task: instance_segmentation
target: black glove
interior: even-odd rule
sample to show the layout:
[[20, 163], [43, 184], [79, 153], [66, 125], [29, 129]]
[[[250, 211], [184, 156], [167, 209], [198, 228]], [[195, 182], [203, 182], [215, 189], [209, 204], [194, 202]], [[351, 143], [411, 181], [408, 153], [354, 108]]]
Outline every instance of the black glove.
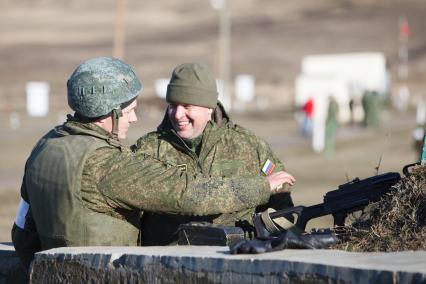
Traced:
[[326, 248], [338, 242], [336, 235], [330, 231], [331, 232], [326, 232], [307, 234], [298, 234], [291, 231], [286, 231], [276, 237], [265, 240], [253, 239], [255, 240], [241, 240], [229, 246], [231, 254], [251, 254], [288, 249], [321, 249]]
[[273, 251], [272, 250], [271, 240], [264, 240], [254, 239], [252, 240], [240, 240], [229, 246], [230, 248], [230, 253], [233, 254], [254, 254], [261, 253], [269, 251]]

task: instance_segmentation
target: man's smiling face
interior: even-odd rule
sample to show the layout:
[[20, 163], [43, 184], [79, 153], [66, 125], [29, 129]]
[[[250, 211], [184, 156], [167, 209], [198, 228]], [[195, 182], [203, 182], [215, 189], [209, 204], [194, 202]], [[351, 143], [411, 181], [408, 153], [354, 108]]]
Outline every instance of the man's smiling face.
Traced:
[[180, 104], [169, 104], [167, 111], [168, 116], [174, 129], [181, 138], [188, 139], [193, 139], [197, 137], [202, 134], [207, 123], [211, 118], [213, 110], [212, 108], [203, 107], [194, 105]]

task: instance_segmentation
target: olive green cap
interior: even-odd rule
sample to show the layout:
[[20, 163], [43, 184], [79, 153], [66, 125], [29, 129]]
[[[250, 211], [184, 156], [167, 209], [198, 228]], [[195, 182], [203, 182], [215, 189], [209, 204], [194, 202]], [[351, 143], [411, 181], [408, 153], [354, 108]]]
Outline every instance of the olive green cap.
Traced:
[[166, 100], [170, 103], [177, 103], [201, 106], [211, 108], [215, 108], [217, 104], [218, 96], [216, 81], [212, 71], [209, 66], [203, 63], [185, 63], [175, 68], [172, 74], [167, 90]]
[[130, 101], [137, 97], [142, 88], [141, 83], [130, 66], [118, 59], [110, 57], [99, 57], [87, 60], [77, 67], [70, 77], [67, 83], [68, 97], [68, 104], [75, 112], [85, 117], [92, 118], [103, 116], [109, 114], [112, 110], [120, 108], [122, 104]]

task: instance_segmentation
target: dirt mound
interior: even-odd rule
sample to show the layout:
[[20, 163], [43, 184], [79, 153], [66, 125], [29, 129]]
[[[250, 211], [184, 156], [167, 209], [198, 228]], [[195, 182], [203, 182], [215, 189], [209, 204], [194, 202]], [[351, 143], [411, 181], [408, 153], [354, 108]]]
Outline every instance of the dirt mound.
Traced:
[[353, 251], [383, 251], [426, 250], [426, 166], [416, 166], [407, 177], [402, 178], [400, 182], [391, 188], [390, 192], [387, 194], [378, 202], [369, 207], [345, 232], [344, 241], [335, 248]]

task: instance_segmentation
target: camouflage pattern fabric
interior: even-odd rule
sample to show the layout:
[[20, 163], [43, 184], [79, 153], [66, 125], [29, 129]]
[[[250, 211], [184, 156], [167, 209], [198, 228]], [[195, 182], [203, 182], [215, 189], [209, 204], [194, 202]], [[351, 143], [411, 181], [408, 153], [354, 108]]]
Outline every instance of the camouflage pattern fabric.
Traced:
[[77, 67], [67, 82], [68, 103], [71, 108], [82, 116], [93, 118], [102, 116], [108, 114], [114, 109], [120, 107], [120, 105], [133, 99], [138, 95], [142, 88], [141, 83], [131, 67], [119, 59], [108, 57], [99, 57], [87, 60]]
[[[153, 158], [144, 154], [135, 154], [115, 140], [112, 135], [93, 123], [81, 123], [77, 121], [68, 121], [62, 126], [56, 128], [43, 137], [35, 148], [27, 164], [34, 165], [39, 153], [43, 154], [42, 159], [50, 161], [42, 169], [26, 170], [21, 194], [24, 199], [30, 203], [38, 232], [41, 238], [41, 249], [64, 246], [105, 245], [137, 245], [137, 237], [141, 212], [143, 210], [176, 214], [204, 215], [241, 210], [267, 202], [270, 195], [269, 183], [262, 177], [239, 177], [233, 178], [219, 177], [213, 178], [183, 172], [180, 168]], [[76, 148], [69, 147], [73, 143], [68, 143], [62, 156], [52, 164], [51, 159], [43, 155], [56, 150], [49, 148], [50, 143], [40, 151], [39, 145], [55, 139], [55, 148], [62, 148], [60, 141], [74, 137], [89, 139], [83, 141], [103, 141], [108, 143], [95, 144], [104, 146], [96, 148], [85, 160], [71, 162], [78, 167], [83, 166], [81, 177], [69, 175], [58, 177], [58, 168], [45, 168], [54, 164], [69, 163], [78, 152], [83, 150], [80, 143]], [[15, 230], [14, 236], [15, 247], [25, 247], [24, 253], [38, 251], [40, 248], [28, 248], [26, 235], [28, 232]], [[28, 187], [28, 175], [37, 177], [40, 173], [50, 180], [36, 179], [43, 182], [35, 187]], [[61, 187], [60, 192], [56, 193], [59, 188], [55, 184], [68, 184], [73, 188]], [[54, 234], [59, 230], [63, 235], [59, 237]], [[73, 217], [66, 215], [68, 211], [73, 213]], [[50, 214], [39, 214], [39, 212], [47, 212]], [[72, 235], [72, 232], [77, 232], [78, 236]], [[57, 200], [60, 196], [63, 200]]]
[[[109, 148], [105, 147], [97, 150], [88, 160], [84, 168], [81, 188], [83, 201], [88, 208], [92, 210], [117, 216], [116, 209], [135, 210], [147, 210], [157, 212], [175, 213], [193, 215], [202, 215], [229, 212], [233, 212], [235, 208], [243, 209], [261, 204], [267, 201], [270, 195], [269, 183], [264, 178], [254, 177], [237, 177], [233, 178], [219, 177], [214, 178], [182, 172], [181, 168], [159, 160], [143, 153], [135, 154], [127, 148]], [[87, 128], [109, 134], [93, 123], [83, 125]], [[222, 204], [217, 204], [218, 199]]]
[[[177, 166], [189, 174], [201, 174], [205, 176], [220, 177], [245, 177], [253, 175], [265, 177], [261, 170], [263, 165], [269, 158], [276, 166], [274, 171], [284, 170], [284, 167], [265, 141], [257, 137], [250, 131], [238, 125], [233, 124], [220, 103], [213, 114], [213, 120], [208, 123], [204, 131], [198, 155], [186, 146], [183, 142], [175, 133], [171, 126], [167, 114], [157, 131], [149, 133], [138, 140], [133, 147], [134, 152], [151, 155], [170, 164]], [[176, 231], [179, 224], [195, 221], [208, 221], [216, 224], [229, 225], [237, 224], [250, 230], [251, 214], [256, 210], [254, 205], [250, 209], [240, 210], [236, 208], [229, 214], [215, 215], [193, 218], [187, 216], [145, 213], [142, 222], [142, 245], [165, 245], [174, 243], [177, 239]], [[282, 193], [272, 196], [268, 203], [257, 208], [262, 211], [269, 207], [280, 210], [294, 205], [289, 193]], [[223, 200], [220, 192], [217, 192], [217, 199], [216, 203], [220, 205]], [[171, 184], [171, 192], [176, 187]], [[228, 205], [223, 202], [223, 206]]]
[[233, 212], [236, 208], [243, 209], [265, 203], [270, 195], [269, 184], [266, 179], [257, 177], [237, 177], [233, 178], [221, 177], [211, 178], [207, 176], [197, 175], [183, 172], [179, 167], [163, 162], [144, 154], [135, 155], [129, 151], [119, 152], [106, 148], [102, 148], [96, 151], [86, 165], [82, 180], [83, 198], [89, 208], [93, 210], [114, 215], [116, 209], [135, 210], [141, 209], [156, 212], [176, 213], [191, 215], [199, 215], [214, 214], [226, 212]]

